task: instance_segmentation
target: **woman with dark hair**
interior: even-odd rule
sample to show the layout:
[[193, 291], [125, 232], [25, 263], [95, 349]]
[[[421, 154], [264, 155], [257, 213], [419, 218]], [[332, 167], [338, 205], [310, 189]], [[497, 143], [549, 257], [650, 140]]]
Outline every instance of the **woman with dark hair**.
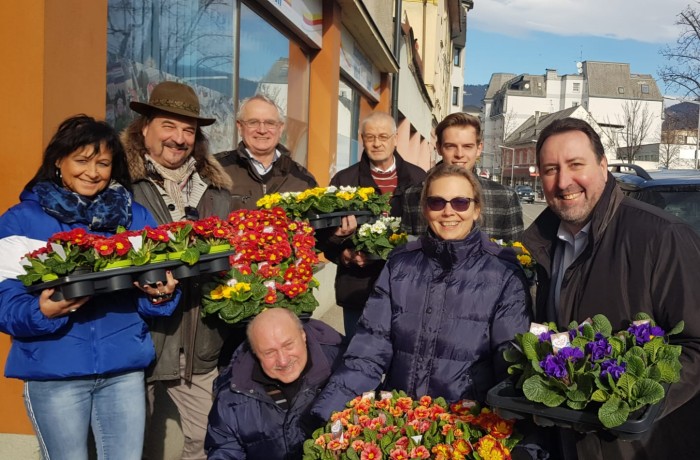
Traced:
[[471, 172], [460, 166], [440, 165], [433, 169], [426, 179], [420, 203], [429, 229], [427, 234], [392, 252], [363, 311], [357, 330], [344, 356], [344, 364], [337, 368], [311, 412], [323, 420], [328, 420], [332, 411], [341, 410], [347, 402], [364, 392], [377, 389], [402, 390], [414, 398], [426, 395], [445, 398], [449, 402], [468, 399], [484, 402], [488, 390], [507, 376], [507, 365], [501, 355], [517, 332], [527, 332], [531, 317], [530, 298], [523, 270], [519, 267], [514, 253], [495, 244], [478, 227], [481, 210], [480, 184]]
[[80, 228], [102, 235], [114, 234], [118, 228], [137, 229], [157, 224], [146, 209], [132, 200], [125, 156], [117, 134], [109, 125], [85, 115], [78, 115], [63, 121], [46, 148], [40, 168], [20, 194], [20, 202], [0, 217], [0, 330], [13, 338], [5, 369], [5, 376], [24, 380], [25, 406], [38, 438], [42, 459], [87, 460], [88, 450], [88, 430], [92, 427], [99, 459], [141, 459], [145, 416], [144, 370], [155, 357], [154, 348], [143, 317], [170, 315], [180, 298], [177, 282], [169, 272], [165, 283], [90, 297], [53, 301], [54, 289], [46, 289], [37, 294], [29, 293], [16, 277], [24, 272], [19, 261], [24, 255], [44, 245], [54, 233]]

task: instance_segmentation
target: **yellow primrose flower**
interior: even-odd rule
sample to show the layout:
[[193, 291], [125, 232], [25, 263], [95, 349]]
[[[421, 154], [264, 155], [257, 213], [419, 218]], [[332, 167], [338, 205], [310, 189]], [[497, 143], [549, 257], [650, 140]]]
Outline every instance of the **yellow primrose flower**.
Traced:
[[360, 197], [362, 201], [367, 201], [369, 198], [369, 196], [374, 194], [376, 190], [372, 187], [361, 187], [357, 192], [358, 196]]
[[272, 194], [266, 195], [261, 198], [256, 202], [256, 206], [261, 207], [265, 207], [263, 208], [269, 209], [277, 205], [282, 199], [281, 195], [278, 193], [274, 193]]
[[350, 200], [354, 199], [355, 195], [353, 192], [343, 191], [338, 191], [336, 194], [337, 197], [341, 199], [350, 201]]
[[220, 285], [210, 292], [210, 295], [213, 300], [220, 300], [224, 298], [231, 299], [231, 287], [224, 285]]
[[232, 288], [233, 292], [237, 294], [241, 292], [247, 292], [251, 290], [251, 286], [250, 283], [242, 282], [237, 282]]
[[526, 254], [522, 254], [517, 256], [518, 259], [521, 264], [522, 265], [526, 267], [530, 265], [532, 263], [532, 259], [530, 255]]

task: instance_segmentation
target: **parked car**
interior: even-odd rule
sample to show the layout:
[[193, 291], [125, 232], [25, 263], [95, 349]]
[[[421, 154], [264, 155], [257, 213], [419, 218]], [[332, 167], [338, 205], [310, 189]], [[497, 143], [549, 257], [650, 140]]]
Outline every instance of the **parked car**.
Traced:
[[610, 169], [624, 193], [636, 199], [649, 203], [677, 216], [686, 221], [700, 234], [700, 170], [661, 170], [648, 172], [638, 165], [624, 164], [609, 164]]
[[535, 194], [531, 186], [527, 185], [517, 185], [515, 189], [521, 202], [525, 202], [534, 203], [535, 199]]

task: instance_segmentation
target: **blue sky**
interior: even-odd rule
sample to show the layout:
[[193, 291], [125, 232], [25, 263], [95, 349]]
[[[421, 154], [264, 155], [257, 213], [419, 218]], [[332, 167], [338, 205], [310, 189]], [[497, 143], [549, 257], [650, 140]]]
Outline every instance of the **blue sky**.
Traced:
[[667, 93], [664, 83], [658, 79], [658, 69], [666, 62], [658, 51], [667, 45], [673, 45], [681, 30], [675, 23], [678, 15], [689, 3], [700, 9], [698, 3], [687, 0], [556, 0], [476, 0], [468, 16], [465, 84], [488, 84], [491, 74], [501, 72], [519, 74], [544, 74], [546, 69], [555, 69], [560, 75], [576, 73], [576, 62], [581, 60], [629, 63], [632, 73], [653, 74], [662, 93]]

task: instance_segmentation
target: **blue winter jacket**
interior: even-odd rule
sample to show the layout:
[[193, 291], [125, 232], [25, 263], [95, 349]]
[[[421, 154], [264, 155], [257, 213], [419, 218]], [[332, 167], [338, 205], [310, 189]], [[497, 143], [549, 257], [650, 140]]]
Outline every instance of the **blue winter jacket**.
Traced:
[[514, 253], [491, 242], [478, 229], [474, 229], [464, 240], [443, 241], [430, 234], [395, 250], [390, 256], [365, 307], [354, 336], [344, 357], [344, 363], [334, 374], [312, 409], [314, 415], [327, 419], [333, 411], [341, 410], [348, 401], [364, 392], [377, 389], [386, 373], [382, 388], [404, 391], [414, 398], [422, 396], [443, 397], [450, 402], [466, 398], [483, 402], [487, 391], [506, 376], [507, 367], [502, 357], [502, 351], [517, 333], [527, 331], [531, 318], [530, 297], [522, 269], [517, 264]]
[[[65, 224], [45, 213], [33, 192], [24, 190], [20, 196], [20, 202], [0, 216], [0, 253], [3, 259], [0, 263], [0, 330], [13, 338], [5, 369], [5, 376], [27, 380], [51, 380], [92, 375], [104, 375], [146, 368], [156, 356], [147, 326], [141, 316], [165, 316], [172, 313], [179, 300], [179, 289], [172, 301], [153, 306], [145, 294], [135, 288], [93, 297], [75, 313], [49, 319], [39, 309], [39, 293], [29, 293], [16, 276], [25, 273], [19, 262], [25, 254], [45, 245], [47, 240], [55, 233], [85, 226], [77, 224]], [[156, 226], [154, 219], [145, 208], [134, 202], [132, 206], [133, 217], [130, 229], [140, 229], [146, 226]]]
[[304, 441], [307, 437], [301, 427], [300, 417], [307, 413], [313, 401], [339, 363], [344, 349], [341, 335], [325, 323], [311, 319], [304, 327], [311, 366], [302, 377], [302, 384], [288, 411], [283, 411], [269, 396], [262, 385], [251, 378], [256, 361], [247, 341], [237, 349], [230, 364], [215, 381], [215, 401], [209, 416], [209, 423], [205, 446], [209, 460], [297, 460], [301, 458]]

